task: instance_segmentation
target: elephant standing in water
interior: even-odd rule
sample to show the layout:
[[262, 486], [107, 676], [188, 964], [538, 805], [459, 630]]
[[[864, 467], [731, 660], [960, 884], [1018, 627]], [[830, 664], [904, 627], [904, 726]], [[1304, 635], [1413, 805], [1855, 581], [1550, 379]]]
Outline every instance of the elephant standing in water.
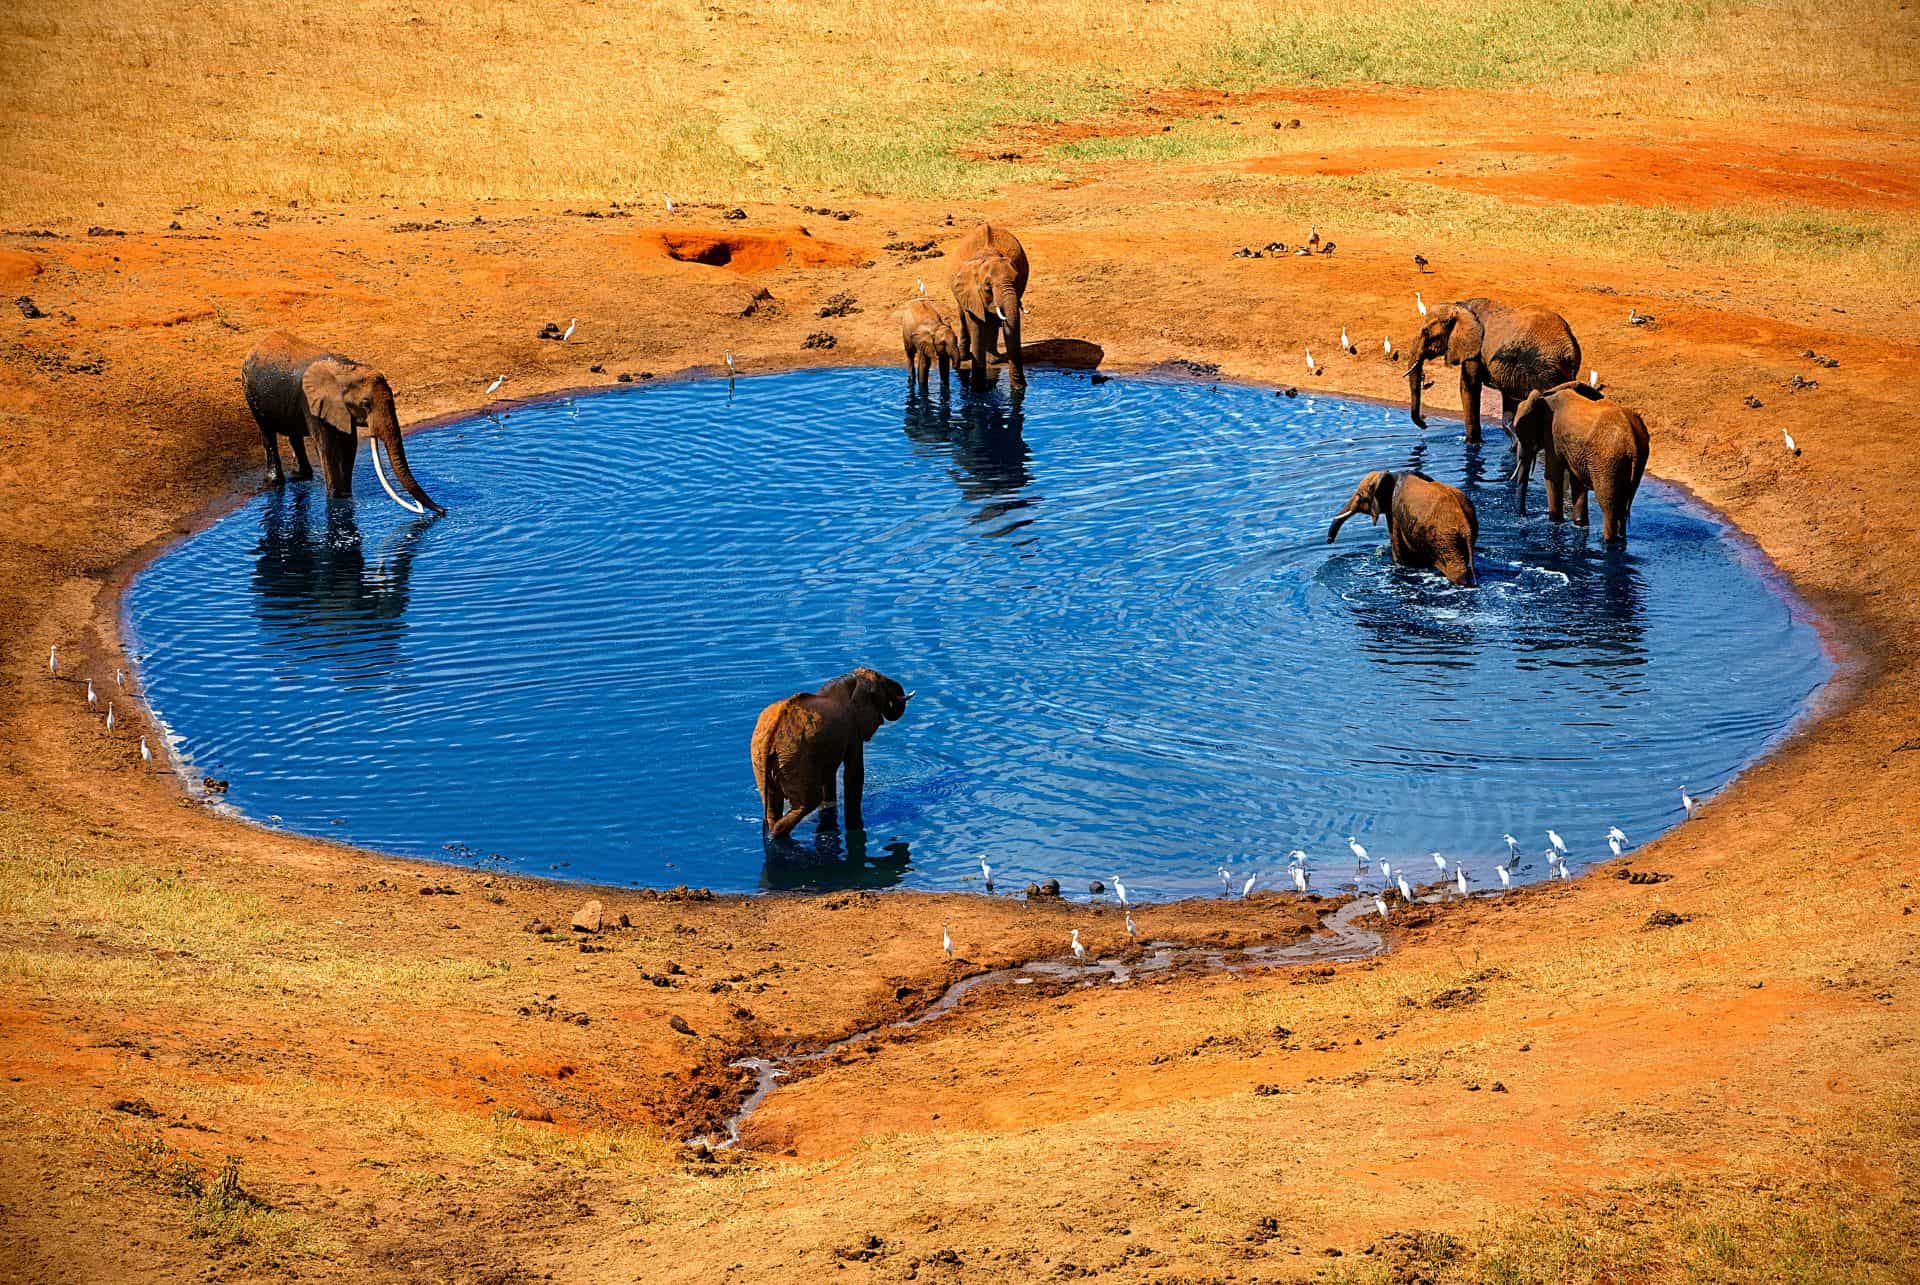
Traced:
[[1512, 427], [1520, 448], [1513, 476], [1519, 483], [1519, 509], [1523, 514], [1534, 456], [1544, 454], [1549, 518], [1557, 523], [1563, 516], [1563, 492], [1571, 494], [1573, 522], [1588, 525], [1588, 491], [1596, 495], [1603, 513], [1603, 540], [1608, 543], [1625, 543], [1631, 507], [1644, 473], [1650, 450], [1650, 436], [1640, 415], [1604, 398], [1600, 392], [1576, 381], [1546, 391], [1529, 394], [1516, 413]]
[[901, 719], [913, 694], [877, 671], [863, 667], [825, 684], [817, 692], [797, 694], [768, 706], [758, 718], [751, 741], [752, 767], [763, 804], [765, 823], [774, 839], [788, 835], [810, 812], [821, 809], [820, 827], [835, 827], [835, 778], [844, 765], [847, 825], [852, 830], [862, 829], [861, 804], [864, 781], [864, 746], [883, 723]]
[[1478, 582], [1473, 556], [1478, 532], [1477, 515], [1471, 500], [1464, 492], [1416, 472], [1373, 471], [1367, 474], [1329, 528], [1327, 542], [1333, 543], [1346, 519], [1356, 514], [1387, 518], [1390, 550], [1394, 562], [1403, 566], [1437, 570], [1455, 585], [1473, 586]]
[[960, 363], [960, 348], [954, 332], [934, 304], [924, 299], [916, 299], [900, 310], [903, 345], [910, 378], [922, 395], [928, 393], [931, 368], [937, 362], [942, 379], [943, 392], [948, 384], [951, 367]]
[[1468, 442], [1481, 440], [1480, 393], [1484, 385], [1501, 391], [1503, 416], [1510, 424], [1517, 404], [1530, 392], [1552, 388], [1577, 377], [1582, 351], [1567, 322], [1556, 313], [1534, 306], [1511, 307], [1481, 298], [1441, 305], [1424, 323], [1416, 341], [1414, 358], [1406, 373], [1410, 385], [1411, 418], [1421, 429], [1427, 426], [1421, 409], [1425, 361], [1443, 357], [1448, 365], [1460, 367], [1462, 407]]
[[984, 223], [959, 241], [952, 253], [958, 263], [949, 282], [960, 312], [959, 322], [960, 362], [969, 364], [970, 387], [986, 389], [993, 377], [991, 363], [996, 337], [1003, 342], [1011, 387], [1025, 386], [1024, 361], [1021, 348], [1022, 302], [1029, 278], [1029, 265], [1023, 246], [1013, 234]]
[[[382, 373], [282, 332], [264, 338], [244, 360], [242, 375], [245, 399], [261, 431], [270, 485], [279, 486], [285, 481], [275, 435], [287, 437], [296, 459], [296, 481], [313, 476], [306, 450], [309, 438], [318, 451], [328, 496], [348, 499], [352, 493], [352, 471], [362, 425], [380, 445], [373, 448], [375, 469], [383, 488], [394, 501], [413, 512], [446, 512], [430, 497], [411, 472], [398, 426], [391, 387]], [[416, 502], [401, 499], [380, 467], [379, 448], [384, 447], [396, 478]]]

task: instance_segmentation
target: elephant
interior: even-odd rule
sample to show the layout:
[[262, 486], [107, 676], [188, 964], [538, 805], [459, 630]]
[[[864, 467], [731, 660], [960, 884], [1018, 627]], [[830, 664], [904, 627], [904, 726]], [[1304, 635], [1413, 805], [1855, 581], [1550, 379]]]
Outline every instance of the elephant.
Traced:
[[916, 299], [900, 310], [903, 346], [911, 380], [923, 396], [928, 392], [931, 368], [937, 360], [944, 390], [947, 386], [951, 367], [959, 363], [960, 347], [954, 332], [934, 304], [924, 299]]
[[1423, 324], [1416, 341], [1414, 360], [1405, 373], [1409, 382], [1412, 421], [1423, 429], [1422, 394], [1425, 361], [1443, 356], [1447, 365], [1460, 367], [1462, 406], [1468, 442], [1481, 440], [1480, 390], [1488, 384], [1501, 392], [1503, 416], [1510, 425], [1516, 406], [1530, 392], [1551, 388], [1575, 378], [1580, 366], [1581, 348], [1568, 323], [1556, 313], [1536, 306], [1509, 307], [1481, 297], [1439, 306]]
[[1596, 496], [1603, 513], [1603, 541], [1625, 544], [1631, 507], [1646, 468], [1650, 446], [1649, 432], [1639, 414], [1605, 398], [1599, 391], [1575, 380], [1527, 395], [1514, 418], [1513, 431], [1520, 447], [1513, 476], [1519, 483], [1519, 509], [1523, 512], [1534, 457], [1544, 454], [1549, 519], [1562, 521], [1564, 500], [1571, 494], [1573, 522], [1588, 525], [1588, 491]]
[[969, 364], [970, 384], [975, 390], [987, 388], [993, 377], [990, 361], [996, 337], [1002, 340], [1012, 388], [1025, 386], [1024, 360], [1021, 347], [1022, 303], [1029, 279], [1029, 265], [1023, 246], [1013, 234], [984, 223], [959, 241], [953, 252], [957, 264], [949, 282], [959, 310], [960, 363]]
[[1387, 518], [1390, 551], [1394, 562], [1403, 566], [1435, 569], [1455, 585], [1472, 586], [1478, 583], [1473, 555], [1478, 533], [1477, 515], [1471, 499], [1462, 491], [1417, 472], [1374, 471], [1367, 474], [1329, 528], [1327, 542], [1333, 543], [1346, 519], [1356, 514]]
[[261, 431], [270, 486], [282, 486], [285, 481], [275, 435], [288, 438], [297, 466], [294, 478], [302, 481], [313, 476], [306, 449], [310, 438], [320, 457], [324, 482], [330, 498], [349, 498], [352, 493], [352, 471], [362, 425], [384, 447], [395, 476], [415, 501], [402, 500], [380, 467], [378, 448], [374, 448], [375, 471], [383, 488], [394, 501], [413, 512], [446, 512], [425, 491], [410, 469], [398, 424], [390, 384], [381, 372], [282, 332], [262, 338], [243, 362], [242, 379], [246, 401]]
[[914, 693], [871, 668], [860, 667], [823, 685], [816, 692], [796, 694], [766, 707], [757, 720], [751, 742], [752, 767], [763, 804], [765, 824], [774, 839], [785, 837], [810, 813], [820, 808], [820, 828], [835, 829], [835, 779], [844, 764], [846, 817], [850, 830], [862, 829], [861, 806], [864, 777], [864, 746], [883, 723], [900, 720]]

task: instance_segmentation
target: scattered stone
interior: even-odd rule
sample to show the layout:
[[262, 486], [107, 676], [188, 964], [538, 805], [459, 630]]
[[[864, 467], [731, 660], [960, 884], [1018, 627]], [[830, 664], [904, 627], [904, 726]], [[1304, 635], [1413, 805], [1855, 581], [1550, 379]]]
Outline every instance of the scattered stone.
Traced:
[[1792, 391], [1810, 390], [1819, 388], [1819, 381], [1809, 379], [1796, 373], [1782, 385]]
[[1095, 372], [1090, 377], [1090, 384], [1096, 386], [1110, 381], [1110, 377], [1101, 373]]
[[96, 225], [88, 227], [87, 232], [88, 237], [122, 237], [126, 235], [125, 231]]
[[1256, 259], [1264, 257], [1264, 252], [1244, 246], [1233, 252], [1231, 257]]
[[1615, 878], [1624, 880], [1634, 885], [1645, 885], [1658, 884], [1671, 880], [1672, 876], [1665, 872], [1635, 871], [1625, 867], [1615, 872]]
[[1254, 1091], [1255, 1096], [1266, 1097], [1280, 1095], [1283, 1091], [1278, 1084], [1264, 1083], [1255, 1086]]
[[1495, 1081], [1491, 1086], [1490, 1091], [1496, 1093], [1507, 1093], [1508, 1089], [1503, 1082]]
[[1217, 363], [1199, 361], [1182, 358], [1166, 363], [1169, 368], [1184, 372], [1194, 378], [1210, 378], [1218, 375], [1221, 369]]
[[589, 1025], [589, 1016], [584, 1012], [567, 1011], [557, 1007], [552, 1001], [557, 997], [550, 995], [542, 999], [538, 999], [519, 1008], [519, 1015], [526, 1017], [537, 1017], [550, 1021], [558, 1021], [584, 1027]]
[[1030, 899], [1057, 899], [1061, 896], [1059, 883], [1057, 879], [1049, 879], [1041, 883], [1030, 883], [1025, 890], [1025, 895]]
[[934, 239], [929, 238], [924, 240], [916, 241], [902, 239], [886, 243], [883, 248], [889, 252], [902, 253], [924, 254], [934, 249], [936, 244]]
[[605, 368], [603, 364], [596, 363], [590, 366], [590, 373], [605, 374]]
[[1088, 889], [1089, 893], [1096, 895], [1104, 893], [1106, 891], [1104, 883], [1097, 879], [1089, 882]]
[[1444, 990], [1428, 1000], [1428, 1007], [1436, 1009], [1446, 1009], [1470, 1006], [1483, 998], [1484, 992], [1477, 986], [1467, 985]]
[[818, 314], [823, 318], [844, 316], [861, 311], [852, 295], [843, 292], [832, 295], [824, 303]]
[[1276, 395], [1282, 396], [1289, 399], [1297, 398], [1298, 394], [1298, 390], [1296, 386], [1289, 385], [1277, 391]]
[[1679, 926], [1689, 921], [1691, 917], [1678, 914], [1672, 911], [1663, 909], [1651, 913], [1643, 925], [1643, 930], [1647, 930]]
[[111, 1105], [111, 1110], [146, 1119], [158, 1119], [159, 1113], [144, 1098], [116, 1099]]
[[444, 895], [457, 895], [457, 890], [448, 884], [422, 886], [419, 890], [419, 895], [423, 896]]
[[544, 324], [536, 334], [537, 340], [561, 341], [562, 335], [562, 328], [552, 321]]
[[832, 1252], [836, 1259], [848, 1261], [869, 1261], [886, 1255], [885, 1241], [877, 1235], [869, 1234], [856, 1245], [835, 1247]]
[[823, 331], [817, 331], [809, 334], [803, 342], [802, 347], [807, 350], [828, 350], [837, 346], [837, 339], [833, 334]]
[[203, 779], [202, 784], [207, 792], [215, 794], [224, 794], [228, 792], [230, 785], [230, 780], [209, 777]]
[[538, 935], [548, 934], [554, 930], [539, 917], [535, 917], [527, 922], [523, 927], [523, 931]]
[[990, 155], [988, 159], [995, 161], [1012, 162], [1023, 159], [1023, 154], [1015, 151], [1006, 151]]
[[669, 1020], [669, 1025], [671, 1029], [680, 1034], [687, 1036], [694, 1036], [695, 1032], [685, 1018], [675, 1014]]
[[47, 314], [38, 308], [31, 297], [24, 295], [16, 297], [15, 303], [24, 318], [31, 320], [44, 318]]
[[1751, 394], [1747, 394], [1742, 401], [1748, 408], [1757, 409], [1762, 407], [1764, 403], [1755, 396]]
[[741, 208], [735, 207], [724, 212], [721, 217], [727, 220], [745, 220], [748, 216], [746, 211]]
[[1823, 355], [1809, 349], [1803, 352], [1802, 357], [1817, 366], [1825, 368], [1837, 368], [1840, 363], [1832, 357]]
[[602, 930], [604, 911], [603, 904], [597, 899], [588, 902], [575, 912], [570, 925], [574, 931], [593, 934], [597, 934]]

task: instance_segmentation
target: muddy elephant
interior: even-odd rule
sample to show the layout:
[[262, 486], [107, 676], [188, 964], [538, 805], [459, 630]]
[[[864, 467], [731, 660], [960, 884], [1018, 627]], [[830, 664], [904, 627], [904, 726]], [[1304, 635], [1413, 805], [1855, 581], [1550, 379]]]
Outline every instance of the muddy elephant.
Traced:
[[1416, 472], [1372, 471], [1365, 476], [1328, 530], [1327, 543], [1333, 543], [1346, 520], [1356, 514], [1387, 519], [1390, 553], [1397, 565], [1436, 570], [1454, 584], [1472, 586], [1478, 582], [1473, 555], [1478, 533], [1477, 514], [1471, 500], [1464, 492]]
[[1544, 456], [1549, 519], [1560, 522], [1566, 500], [1571, 498], [1573, 522], [1588, 525], [1588, 491], [1596, 497], [1603, 514], [1603, 540], [1608, 543], [1625, 543], [1632, 504], [1645, 471], [1650, 449], [1649, 433], [1639, 414], [1605, 398], [1600, 392], [1575, 380], [1549, 390], [1528, 394], [1514, 417], [1513, 429], [1519, 448], [1513, 478], [1519, 482], [1519, 508], [1523, 512], [1534, 457]]
[[829, 682], [813, 693], [800, 693], [770, 705], [759, 715], [750, 744], [752, 767], [763, 804], [765, 824], [774, 839], [788, 835], [808, 814], [819, 808], [821, 828], [835, 828], [835, 780], [844, 765], [846, 818], [849, 829], [862, 829], [861, 806], [864, 777], [864, 747], [883, 723], [901, 719], [913, 694], [877, 671], [862, 667]]
[[942, 379], [943, 390], [948, 386], [950, 369], [959, 363], [960, 349], [956, 335], [934, 304], [924, 299], [917, 299], [905, 306], [899, 313], [905, 357], [912, 384], [924, 395], [928, 392], [931, 368], [937, 362]]
[[414, 502], [401, 498], [380, 467], [379, 448], [373, 448], [376, 476], [391, 499], [413, 512], [446, 512], [425, 491], [410, 469], [398, 424], [391, 387], [382, 372], [283, 333], [274, 333], [259, 342], [245, 360], [241, 374], [245, 398], [261, 433], [270, 485], [280, 486], [285, 480], [275, 436], [287, 437], [296, 461], [295, 479], [303, 480], [313, 475], [306, 449], [310, 441], [319, 455], [328, 496], [343, 499], [352, 495], [352, 471], [362, 426], [384, 448], [395, 476]]
[[1581, 349], [1567, 322], [1555, 312], [1533, 306], [1510, 307], [1481, 297], [1439, 306], [1425, 321], [1415, 342], [1413, 362], [1408, 369], [1412, 422], [1425, 429], [1422, 402], [1425, 361], [1443, 356], [1447, 365], [1460, 367], [1462, 407], [1468, 442], [1481, 440], [1480, 395], [1483, 386], [1495, 387], [1501, 393], [1503, 418], [1510, 424], [1517, 405], [1530, 392], [1551, 388], [1575, 378], [1580, 367]]
[[994, 377], [991, 364], [997, 338], [1002, 345], [1012, 387], [1025, 386], [1024, 361], [1021, 345], [1022, 302], [1029, 278], [1029, 265], [1023, 246], [1013, 234], [984, 223], [961, 240], [952, 252], [957, 264], [949, 282], [959, 310], [960, 361], [966, 364], [971, 387], [984, 390]]

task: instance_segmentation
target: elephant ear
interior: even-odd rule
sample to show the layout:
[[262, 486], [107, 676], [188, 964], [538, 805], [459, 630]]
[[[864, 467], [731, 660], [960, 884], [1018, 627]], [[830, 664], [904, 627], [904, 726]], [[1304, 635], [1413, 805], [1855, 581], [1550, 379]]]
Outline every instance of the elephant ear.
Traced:
[[1370, 476], [1371, 486], [1370, 497], [1373, 503], [1376, 521], [1380, 516], [1387, 516], [1391, 526], [1391, 504], [1397, 481], [1396, 475], [1391, 471], [1380, 471]]
[[[1532, 432], [1537, 427], [1543, 429], [1550, 427], [1552, 416], [1552, 407], [1546, 394], [1536, 390], [1529, 393], [1514, 413], [1513, 428], [1516, 435], [1523, 435]], [[1559, 393], [1562, 389], [1556, 389], [1552, 392]]]
[[1448, 364], [1458, 366], [1480, 354], [1484, 338], [1484, 331], [1479, 319], [1472, 310], [1462, 305], [1453, 305], [1451, 309], [1451, 331], [1446, 358]]
[[302, 378], [302, 390], [308, 412], [314, 418], [342, 433], [352, 432], [352, 420], [346, 402], [346, 378], [337, 361], [322, 360], [311, 363]]

